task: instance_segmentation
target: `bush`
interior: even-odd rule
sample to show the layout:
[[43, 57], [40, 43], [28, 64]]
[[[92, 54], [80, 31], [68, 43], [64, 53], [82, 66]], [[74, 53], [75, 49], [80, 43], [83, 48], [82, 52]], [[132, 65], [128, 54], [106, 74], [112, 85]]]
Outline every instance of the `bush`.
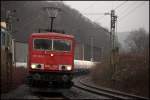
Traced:
[[[120, 90], [131, 93], [144, 96], [149, 96], [149, 64], [147, 63], [145, 63], [145, 59], [144, 55], [136, 54], [123, 54], [121, 55], [120, 56], [120, 60], [115, 72], [116, 73], [112, 73], [112, 69], [109, 65], [108, 62], [105, 61], [104, 60], [102, 64], [97, 65], [92, 69], [92, 73], [91, 73], [93, 81], [98, 84], [102, 86], [111, 87], [111, 88]], [[146, 62], [148, 62], [147, 60]]]
[[104, 60], [106, 61], [100, 62], [102, 63], [97, 64], [94, 66], [93, 67], [91, 70], [91, 75], [94, 82], [102, 85], [104, 84], [105, 86], [107, 84], [108, 87], [110, 85], [106, 83], [111, 81], [109, 80], [112, 80], [112, 71], [110, 66], [109, 65], [108, 61]]

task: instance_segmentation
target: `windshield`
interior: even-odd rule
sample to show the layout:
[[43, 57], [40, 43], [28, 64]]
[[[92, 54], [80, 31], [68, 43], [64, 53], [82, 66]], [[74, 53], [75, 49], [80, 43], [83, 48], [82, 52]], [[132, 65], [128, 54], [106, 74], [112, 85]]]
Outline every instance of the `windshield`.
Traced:
[[44, 39], [35, 39], [34, 42], [34, 49], [45, 50], [51, 50], [52, 48], [52, 40]]
[[69, 41], [65, 40], [54, 40], [53, 43], [53, 50], [56, 51], [70, 51], [71, 47], [71, 45]]
[[67, 40], [57, 40], [43, 39], [35, 39], [34, 42], [34, 49], [40, 50], [44, 50], [59, 51], [70, 51], [71, 49], [71, 41]]

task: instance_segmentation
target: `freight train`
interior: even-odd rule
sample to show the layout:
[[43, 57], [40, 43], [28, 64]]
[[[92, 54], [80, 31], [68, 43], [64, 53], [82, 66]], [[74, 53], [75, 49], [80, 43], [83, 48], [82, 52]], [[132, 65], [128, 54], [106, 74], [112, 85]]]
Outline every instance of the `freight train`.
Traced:
[[33, 33], [29, 38], [28, 47], [29, 45], [28, 52], [28, 64], [27, 62], [28, 70], [29, 74], [27, 78], [27, 83], [30, 87], [31, 88], [47, 87], [52, 88], [63, 88], [67, 89], [71, 87], [73, 84], [73, 82], [71, 81], [73, 77], [74, 65], [74, 53], [75, 43], [74, 36], [70, 35], [53, 32], [49, 32], [47, 33]]

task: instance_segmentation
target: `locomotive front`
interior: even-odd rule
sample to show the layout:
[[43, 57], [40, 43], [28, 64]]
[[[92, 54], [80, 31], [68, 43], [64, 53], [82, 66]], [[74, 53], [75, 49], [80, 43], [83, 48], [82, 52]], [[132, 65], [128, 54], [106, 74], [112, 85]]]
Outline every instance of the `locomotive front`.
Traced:
[[72, 35], [68, 35], [56, 33], [35, 33], [31, 35], [29, 41], [29, 46], [28, 65], [28, 73], [29, 71], [28, 82], [29, 86], [34, 87], [44, 87], [46, 86], [54, 88], [69, 88], [73, 85], [72, 81], [71, 81], [73, 77], [74, 63], [74, 38]]

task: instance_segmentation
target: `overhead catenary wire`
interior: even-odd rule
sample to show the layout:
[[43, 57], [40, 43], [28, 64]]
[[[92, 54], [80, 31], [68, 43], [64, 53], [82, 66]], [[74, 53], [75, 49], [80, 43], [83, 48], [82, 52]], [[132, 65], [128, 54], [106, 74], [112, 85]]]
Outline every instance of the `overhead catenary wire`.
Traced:
[[95, 21], [99, 21], [105, 18], [107, 16], [103, 15], [105, 16], [102, 16], [95, 20]]
[[84, 13], [82, 14], [89, 15], [104, 15], [104, 13]]
[[95, 2], [93, 3], [85, 9], [82, 11], [86, 12], [85, 11], [93, 6], [94, 6]]
[[[130, 13], [132, 14], [134, 11], [136, 11], [136, 9], [137, 9], [141, 6], [146, 2], [144, 1], [129, 11], [129, 12], [127, 12], [124, 16], [120, 17], [120, 19], [119, 19], [121, 21], [128, 17], [127, 16], [129, 16], [130, 15]], [[124, 17], [126, 17], [124, 18]]]
[[93, 3], [82, 11], [86, 12], [85, 11], [93, 6], [94, 6], [95, 2]]
[[[106, 14], [104, 13], [86, 13], [84, 14], [91, 15], [104, 15], [101, 17], [96, 19], [95, 21], [98, 21], [100, 18], [100, 20], [104, 19], [105, 16], [105, 15], [103, 14]], [[116, 7], [114, 8], [117, 9], [126, 3], [128, 1], [125, 1]], [[92, 6], [92, 5], [91, 4], [91, 6]]]
[[[126, 1], [124, 1], [124, 2], [115, 7], [114, 10], [118, 9], [119, 8], [125, 4], [126, 3], [128, 2]], [[100, 19], [101, 20], [105, 18], [105, 16], [103, 16], [95, 20], [98, 21]]]
[[[83, 13], [86, 15], [104, 15], [104, 13]], [[128, 1], [124, 1], [124, 2], [120, 4], [116, 7], [113, 9], [115, 10], [119, 8], [127, 2]]]
[[[126, 8], [120, 12], [119, 11], [119, 15], [120, 15], [125, 12], [127, 12], [128, 9], [129, 11], [129, 7]], [[127, 4], [130, 5], [136, 5], [136, 2], [131, 3], [133, 4]], [[132, 9], [132, 8], [131, 7], [131, 9]], [[118, 10], [117, 9], [117, 11], [118, 11]]]
[[127, 2], [128, 1], [124, 1], [124, 2], [115, 7], [114, 10], [115, 10], [119, 8]]

